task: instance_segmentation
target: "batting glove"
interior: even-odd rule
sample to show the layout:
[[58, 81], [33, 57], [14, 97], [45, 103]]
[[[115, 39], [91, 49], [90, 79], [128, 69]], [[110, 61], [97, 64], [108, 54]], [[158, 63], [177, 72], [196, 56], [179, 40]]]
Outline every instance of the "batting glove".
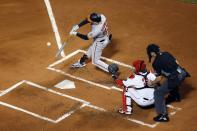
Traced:
[[77, 34], [77, 32], [73, 30], [71, 30], [70, 33], [71, 36], [76, 36]]
[[77, 31], [79, 28], [79, 26], [78, 25], [74, 25], [72, 28], [73, 31]]

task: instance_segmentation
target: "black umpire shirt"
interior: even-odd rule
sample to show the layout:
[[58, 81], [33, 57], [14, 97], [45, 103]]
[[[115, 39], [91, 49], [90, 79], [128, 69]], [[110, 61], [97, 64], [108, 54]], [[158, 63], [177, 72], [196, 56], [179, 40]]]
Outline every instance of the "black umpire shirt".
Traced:
[[158, 54], [157, 55], [152, 65], [154, 69], [158, 75], [163, 75], [167, 76], [172, 73], [176, 71], [178, 67], [178, 63], [177, 65], [176, 60], [170, 53], [166, 52], [162, 52]]

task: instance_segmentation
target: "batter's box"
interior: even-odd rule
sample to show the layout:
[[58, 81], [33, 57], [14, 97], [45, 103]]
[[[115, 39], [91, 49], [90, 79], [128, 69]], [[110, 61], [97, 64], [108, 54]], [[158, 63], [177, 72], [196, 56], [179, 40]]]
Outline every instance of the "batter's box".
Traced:
[[[40, 119], [48, 121], [48, 122], [57, 123], [68, 117], [72, 114], [77, 110], [87, 106], [88, 107], [102, 111], [104, 111], [104, 109], [91, 105], [89, 102], [64, 94], [55, 91], [31, 82], [29, 81], [23, 80], [15, 85], [0, 93], [0, 105], [2, 105], [18, 111], [20, 111]], [[64, 97], [64, 99], [61, 98]]]
[[[122, 91], [121, 89], [114, 86], [106, 86], [108, 85], [101, 83], [103, 84], [90, 80], [85, 79], [87, 78], [77, 76], [69, 73], [65, 71], [62, 69], [57, 69], [58, 65], [62, 64], [63, 62], [68, 61], [71, 57], [75, 59], [75, 56], [79, 54], [80, 53], [84, 53], [86, 52], [82, 50], [78, 50], [74, 52], [59, 60], [52, 64], [47, 67], [47, 69], [51, 70], [64, 75], [77, 80], [82, 81], [89, 84], [93, 85], [97, 87], [103, 88], [109, 90], [113, 90]], [[147, 122], [141, 121], [139, 117], [140, 117], [140, 115], [139, 116], [135, 115], [138, 113], [136, 112], [136, 114], [135, 114], [130, 117], [123, 117], [126, 119], [133, 122], [143, 125], [153, 128], [157, 126], [159, 124], [157, 123], [151, 123], [151, 124]], [[128, 69], [132, 69], [133, 67], [129, 65], [113, 60], [104, 57], [100, 58], [102, 59], [109, 62], [118, 64], [119, 66], [126, 67], [128, 71]], [[181, 109], [182, 108], [173, 107], [175, 106], [168, 105], [169, 109], [170, 115], [172, 115], [176, 114], [177, 111]], [[147, 114], [148, 116], [146, 117], [150, 117], [152, 122], [152, 118], [154, 115], [152, 110], [152, 115], [151, 113]], [[147, 111], [143, 111], [141, 112], [146, 112]], [[75, 61], [76, 63], [76, 60]], [[140, 114], [140, 111], [139, 113]], [[143, 113], [141, 114], [142, 115]]]

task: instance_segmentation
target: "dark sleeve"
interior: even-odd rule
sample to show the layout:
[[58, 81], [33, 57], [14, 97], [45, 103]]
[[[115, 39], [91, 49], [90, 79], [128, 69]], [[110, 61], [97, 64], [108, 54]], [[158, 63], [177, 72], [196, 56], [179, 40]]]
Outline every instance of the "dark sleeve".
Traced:
[[161, 69], [159, 67], [155, 67], [154, 69], [156, 73], [157, 76], [160, 76], [161, 74]]
[[161, 75], [161, 57], [158, 56], [154, 61], [152, 65], [152, 66], [154, 70], [157, 74], [157, 76]]
[[87, 24], [88, 23], [89, 23], [88, 19], [87, 18], [85, 19], [78, 24], [79, 28], [80, 27]]
[[77, 32], [76, 36], [78, 36], [80, 38], [85, 40], [89, 40], [90, 39], [86, 36], [88, 35], [84, 35]]

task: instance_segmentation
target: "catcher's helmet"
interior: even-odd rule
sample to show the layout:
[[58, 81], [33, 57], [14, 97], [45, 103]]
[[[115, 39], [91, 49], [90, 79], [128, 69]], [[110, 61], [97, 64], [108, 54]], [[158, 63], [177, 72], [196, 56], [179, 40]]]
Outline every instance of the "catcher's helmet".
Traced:
[[101, 22], [101, 15], [97, 13], [91, 13], [89, 19], [91, 22], [97, 22], [97, 23]]
[[133, 67], [135, 67], [136, 73], [142, 72], [146, 70], [146, 65], [143, 60], [137, 60], [132, 63]]
[[156, 53], [156, 54], [160, 52], [160, 47], [158, 45], [154, 44], [149, 44], [146, 49], [147, 50], [147, 54], [149, 58], [149, 63], [151, 60], [151, 56], [152, 58], [151, 53], [152, 52]]

